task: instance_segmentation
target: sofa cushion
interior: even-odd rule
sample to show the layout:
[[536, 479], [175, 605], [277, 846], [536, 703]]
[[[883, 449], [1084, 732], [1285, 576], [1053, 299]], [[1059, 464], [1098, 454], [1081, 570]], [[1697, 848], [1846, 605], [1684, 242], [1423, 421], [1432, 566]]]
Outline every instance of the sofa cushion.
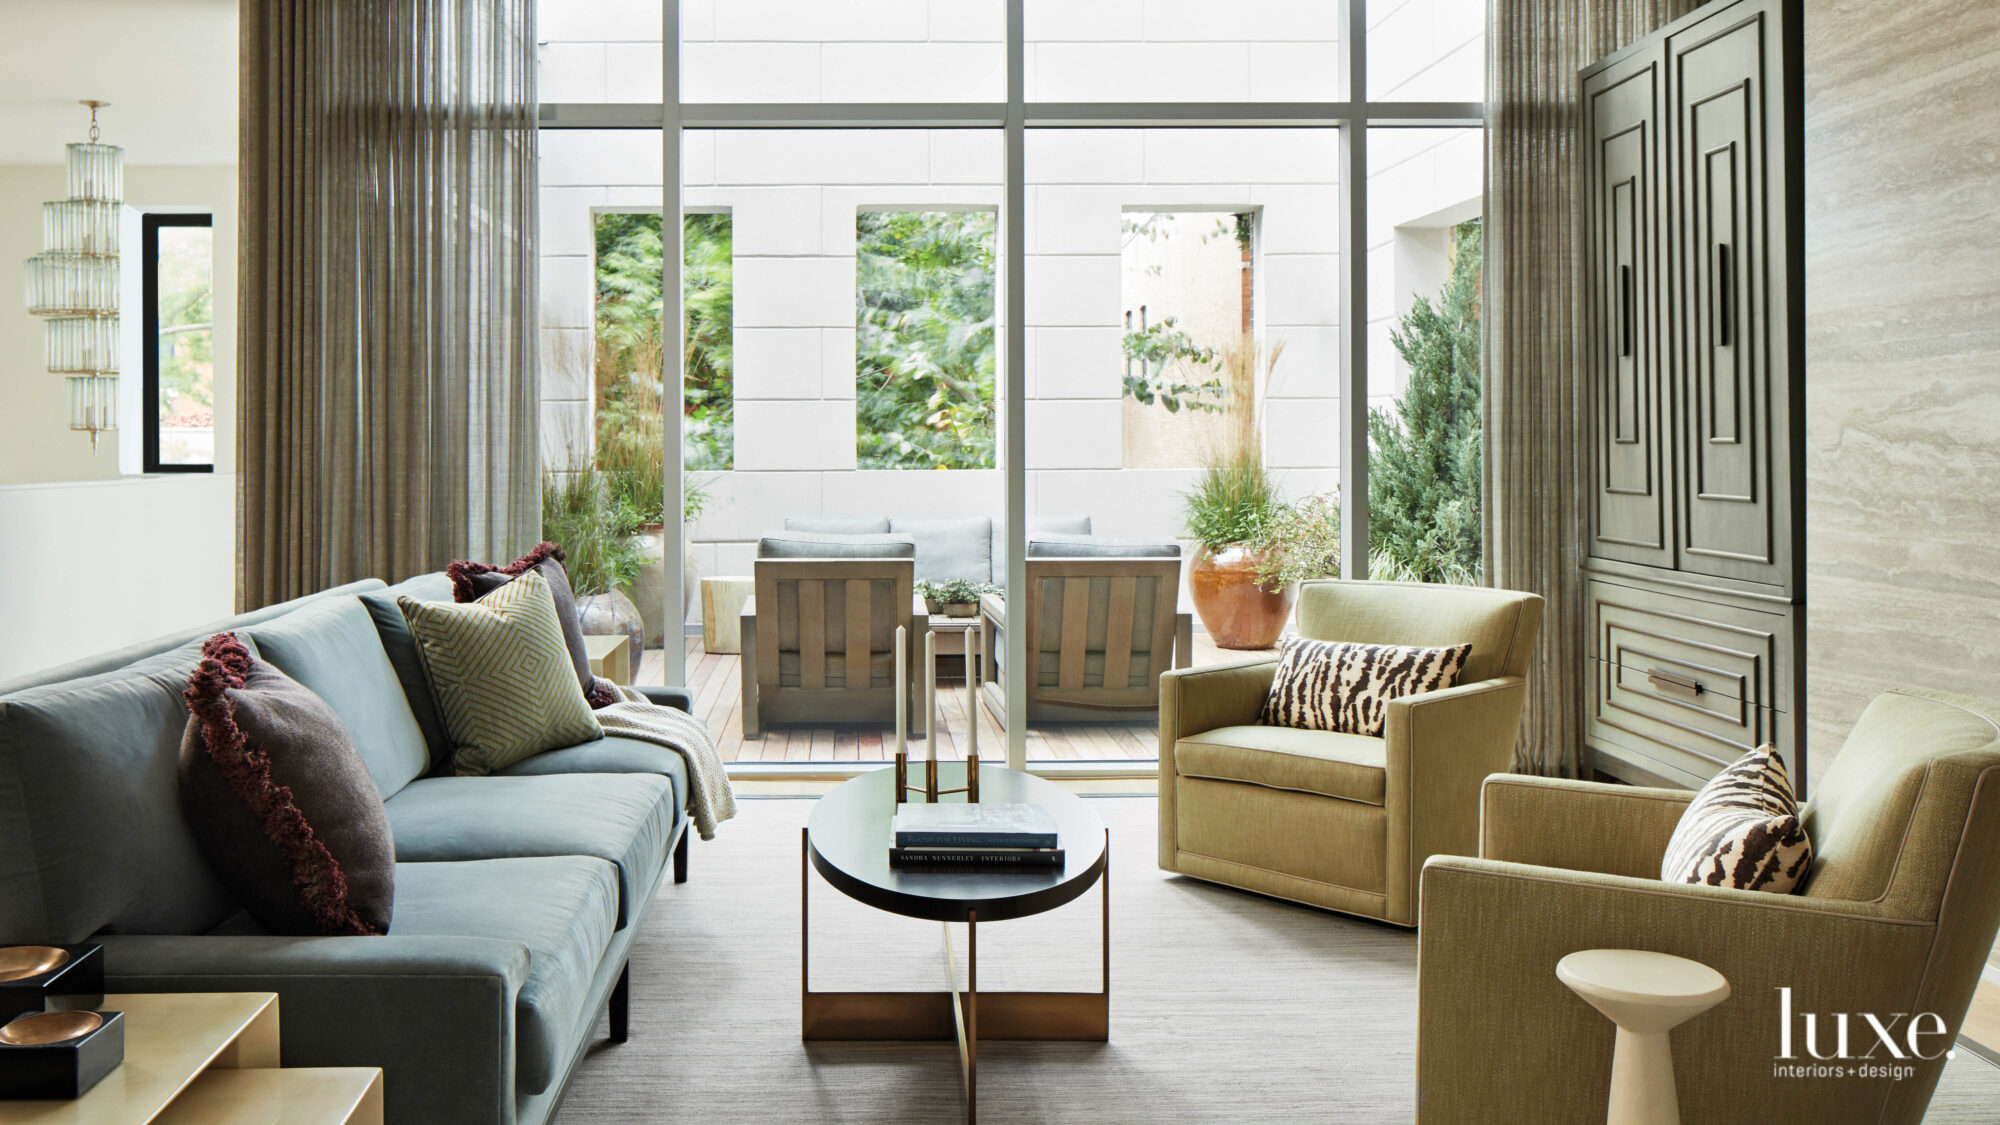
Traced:
[[1029, 557], [1124, 558], [1178, 558], [1181, 553], [1180, 545], [1174, 541], [1140, 538], [1055, 534], [1033, 534], [1028, 546]]
[[548, 1088], [574, 1046], [594, 975], [609, 948], [616, 925], [617, 873], [611, 863], [581, 855], [460, 862], [402, 863], [396, 868], [393, 936], [418, 935], [494, 938], [516, 941], [526, 947], [530, 965], [515, 1002], [516, 1090], [532, 1096]]
[[849, 559], [916, 558], [916, 545], [908, 535], [851, 535], [776, 531], [767, 533], [759, 540], [757, 558], [793, 559], [843, 558]]
[[1175, 745], [1175, 771], [1178, 775], [1251, 783], [1269, 788], [1299, 791], [1380, 806], [1384, 804], [1386, 788], [1385, 745], [1383, 739], [1350, 734], [1256, 725], [1241, 725], [1214, 729], [1181, 739]]
[[685, 812], [687, 787], [686, 764], [681, 754], [665, 747], [623, 736], [609, 735], [600, 740], [538, 754], [497, 772], [496, 776], [519, 777], [576, 774], [649, 774], [664, 777], [671, 783], [674, 804], [673, 815], [676, 820]]
[[677, 811], [673, 787], [666, 777], [641, 774], [573, 774], [527, 777], [433, 778], [414, 782], [384, 805], [394, 834], [397, 860], [404, 863], [557, 855], [594, 856], [618, 865], [620, 875], [617, 926], [628, 923], [628, 908], [645, 901], [667, 858]]
[[429, 770], [430, 749], [368, 609], [356, 598], [336, 598], [311, 603], [283, 617], [254, 626], [243, 634], [255, 639], [259, 657], [318, 696], [332, 710], [353, 740], [382, 799]]
[[891, 530], [889, 519], [882, 517], [822, 516], [818, 517], [787, 517], [784, 521], [785, 531], [825, 534], [886, 534]]
[[532, 569], [475, 602], [463, 605], [419, 602], [404, 597], [398, 603], [420, 644], [424, 664], [453, 746], [453, 764], [458, 773], [478, 775], [502, 768], [537, 752], [601, 738], [602, 733], [569, 660], [550, 587], [539, 571]]
[[[393, 846], [377, 787], [343, 723], [322, 698], [269, 664], [253, 658], [233, 633], [211, 637], [184, 694], [192, 712], [183, 737], [179, 761], [180, 794], [192, 833], [231, 893], [269, 933], [298, 936], [381, 935], [389, 928], [393, 896]], [[362, 618], [372, 645], [373, 631]]]
[[890, 529], [893, 534], [908, 536], [915, 544], [915, 578], [919, 581], [943, 582], [965, 580], [984, 583], [992, 581], [992, 521], [988, 516], [920, 519], [891, 518]]
[[100, 930], [128, 933], [197, 934], [209, 931], [238, 909], [199, 850], [181, 810], [177, 773], [180, 745], [189, 712], [180, 694], [201, 658], [198, 640], [108, 673], [26, 689], [0, 698], [0, 943], [80, 943]]
[[449, 773], [451, 769], [451, 747], [423, 668], [417, 642], [397, 604], [399, 596], [421, 601], [452, 602], [452, 583], [442, 571], [415, 576], [397, 585], [361, 594], [360, 601], [366, 607], [429, 750], [429, 773]]

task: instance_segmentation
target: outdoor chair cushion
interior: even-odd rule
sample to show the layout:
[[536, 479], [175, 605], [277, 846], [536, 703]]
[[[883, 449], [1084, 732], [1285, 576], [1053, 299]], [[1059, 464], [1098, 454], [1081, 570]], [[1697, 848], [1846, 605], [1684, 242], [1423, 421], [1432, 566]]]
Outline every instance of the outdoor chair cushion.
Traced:
[[891, 518], [891, 533], [910, 537], [916, 545], [915, 579], [919, 581], [942, 582], [965, 580], [984, 583], [992, 581], [992, 544], [993, 522], [988, 516], [925, 519]]
[[830, 516], [812, 517], [787, 517], [783, 523], [786, 531], [822, 534], [885, 534], [891, 531], [890, 521], [885, 517]]
[[1174, 766], [1178, 775], [1248, 783], [1275, 789], [1300, 791], [1378, 806], [1384, 805], [1386, 789], [1386, 744], [1378, 737], [1257, 725], [1225, 726], [1183, 738], [1175, 744]]
[[1149, 558], [1180, 557], [1181, 551], [1178, 542], [1139, 538], [1039, 533], [1031, 537], [1027, 553], [1032, 557], [1120, 558]]
[[918, 549], [909, 536], [882, 534], [840, 534], [785, 531], [771, 531], [760, 538], [756, 557], [770, 559], [859, 559], [914, 558]]

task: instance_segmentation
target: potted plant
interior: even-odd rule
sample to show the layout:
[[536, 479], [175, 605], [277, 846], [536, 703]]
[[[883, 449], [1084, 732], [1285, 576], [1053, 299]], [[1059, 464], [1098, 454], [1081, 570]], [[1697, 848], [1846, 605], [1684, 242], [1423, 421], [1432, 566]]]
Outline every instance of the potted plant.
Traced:
[[644, 516], [615, 490], [613, 479], [588, 458], [567, 471], [545, 471], [543, 486], [543, 536], [565, 547], [565, 565], [577, 602], [579, 622], [585, 635], [624, 635], [629, 638], [631, 667], [638, 670], [644, 651], [644, 620], [636, 605], [622, 592], [639, 574], [647, 558], [637, 536]]
[[1198, 544], [1189, 572], [1189, 588], [1196, 610], [1215, 645], [1231, 649], [1265, 649], [1275, 644], [1284, 627], [1296, 594], [1296, 583], [1269, 584], [1259, 573], [1284, 553], [1284, 543], [1267, 538], [1266, 530], [1281, 510], [1276, 485], [1255, 449], [1239, 449], [1210, 463], [1183, 498], [1187, 531]]
[[940, 583], [925, 581], [917, 583], [918, 594], [925, 600], [928, 613], [950, 617], [971, 617], [977, 614], [979, 600], [983, 593], [997, 591], [997, 586], [965, 579], [959, 579]]
[[1260, 559], [1257, 577], [1264, 589], [1293, 588], [1305, 580], [1340, 575], [1340, 508], [1336, 494], [1318, 494], [1275, 507], [1255, 546]]

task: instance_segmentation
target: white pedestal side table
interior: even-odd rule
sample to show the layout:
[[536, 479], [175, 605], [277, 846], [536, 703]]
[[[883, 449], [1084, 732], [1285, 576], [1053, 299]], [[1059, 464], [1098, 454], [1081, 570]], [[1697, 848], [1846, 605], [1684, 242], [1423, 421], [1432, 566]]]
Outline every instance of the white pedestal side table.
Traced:
[[1698, 962], [1668, 954], [1635, 950], [1601, 949], [1573, 952], [1558, 961], [1557, 978], [1617, 1025], [1606, 1125], [1680, 1125], [1669, 1033], [1673, 1028], [1719, 1004], [1730, 995], [1730, 984], [1719, 972]]

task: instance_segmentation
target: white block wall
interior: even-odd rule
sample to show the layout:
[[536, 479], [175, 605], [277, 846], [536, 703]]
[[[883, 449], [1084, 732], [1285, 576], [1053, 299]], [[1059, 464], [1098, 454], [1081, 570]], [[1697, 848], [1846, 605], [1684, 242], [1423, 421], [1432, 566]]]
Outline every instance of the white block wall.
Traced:
[[[1120, 469], [1120, 223], [1124, 210], [1233, 209], [1258, 215], [1257, 318], [1263, 341], [1286, 344], [1267, 391], [1266, 456], [1298, 493], [1338, 488], [1338, 142], [1331, 130], [1094, 130], [1031, 131], [1026, 149], [1026, 440], [1030, 514], [1091, 514], [1101, 534], [1174, 536], [1191, 471]], [[736, 467], [708, 483], [716, 498], [690, 535], [696, 574], [747, 573], [756, 535], [793, 515], [1002, 513], [1003, 473], [858, 471], [854, 445], [854, 226], [859, 209], [999, 208], [1003, 197], [1001, 135], [972, 130], [690, 132], [683, 148], [687, 208], [731, 212], [735, 251]], [[1003, 96], [1000, 0], [685, 0], [685, 87], [690, 101], [993, 100]], [[1029, 0], [1028, 95], [1033, 100], [1335, 98], [1335, 5], [1318, 0], [1238, 0], [1223, 19], [1203, 0]], [[589, 436], [592, 216], [602, 210], [659, 207], [660, 136], [639, 131], [546, 131], [542, 138], [544, 448], [552, 461]], [[1387, 334], [1394, 315], [1443, 280], [1441, 228], [1478, 212], [1480, 153], [1477, 130], [1376, 131], [1371, 142], [1371, 404], [1387, 404], [1403, 383]], [[654, 0], [555, 0], [542, 6], [542, 97], [548, 101], [657, 100], [660, 36]], [[1372, 61], [1377, 97], [1475, 97], [1480, 64], [1478, 5], [1467, 0], [1404, 0], [1379, 14]]]

